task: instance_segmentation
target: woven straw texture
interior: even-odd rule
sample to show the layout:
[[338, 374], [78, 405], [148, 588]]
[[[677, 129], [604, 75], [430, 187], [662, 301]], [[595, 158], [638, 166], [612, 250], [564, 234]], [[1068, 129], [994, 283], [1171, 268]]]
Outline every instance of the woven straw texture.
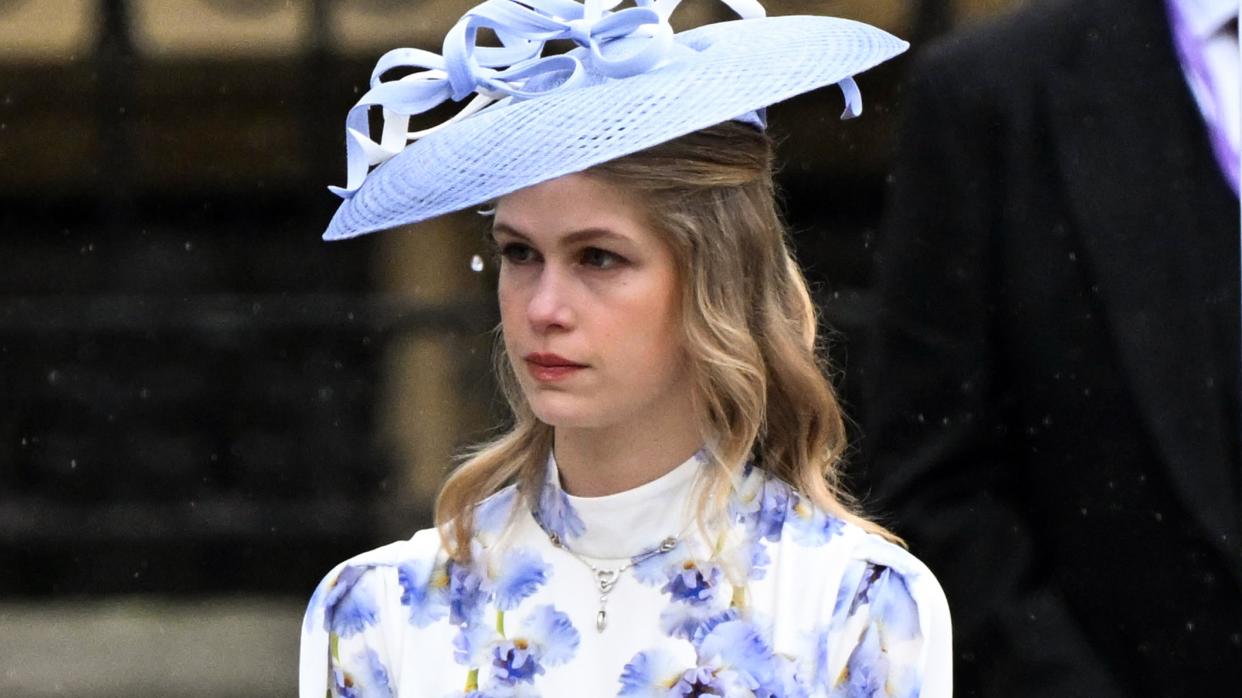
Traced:
[[625, 79], [596, 79], [590, 84], [523, 101], [500, 103], [416, 142], [371, 172], [358, 192], [339, 207], [324, 237], [329, 240], [342, 239], [420, 221], [486, 203], [503, 195], [629, 154], [856, 75], [904, 51], [909, 44], [879, 29], [858, 22], [830, 17], [784, 16], [716, 23], [676, 35], [677, 42], [694, 50], [655, 70]]

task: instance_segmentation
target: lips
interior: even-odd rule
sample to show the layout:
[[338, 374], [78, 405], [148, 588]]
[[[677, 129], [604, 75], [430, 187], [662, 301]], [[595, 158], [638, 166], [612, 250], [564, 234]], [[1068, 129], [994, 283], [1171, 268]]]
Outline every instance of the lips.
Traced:
[[581, 364], [552, 353], [536, 353], [529, 354], [524, 358], [528, 371], [535, 380], [549, 382], [564, 379], [587, 367], [585, 364]]

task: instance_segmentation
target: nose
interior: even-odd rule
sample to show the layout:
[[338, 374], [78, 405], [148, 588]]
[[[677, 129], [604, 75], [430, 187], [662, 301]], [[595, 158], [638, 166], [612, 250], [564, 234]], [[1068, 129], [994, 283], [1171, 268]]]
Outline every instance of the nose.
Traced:
[[527, 316], [533, 330], [541, 334], [552, 331], [569, 329], [573, 326], [574, 314], [571, 303], [571, 281], [568, 277], [567, 272], [550, 263], [545, 263], [534, 281], [532, 293], [527, 305]]

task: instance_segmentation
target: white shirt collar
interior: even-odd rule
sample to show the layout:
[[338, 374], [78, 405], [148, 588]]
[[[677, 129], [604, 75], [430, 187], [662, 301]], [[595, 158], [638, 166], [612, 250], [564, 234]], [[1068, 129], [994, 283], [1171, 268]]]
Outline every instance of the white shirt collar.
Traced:
[[694, 521], [698, 506], [699, 489], [696, 485], [705, 463], [701, 451], [661, 477], [632, 489], [600, 497], [579, 497], [562, 492], [555, 458], [549, 455], [545, 488], [554, 488], [555, 494], [564, 498], [581, 521], [585, 530], [581, 535], [566, 540], [565, 544], [579, 554], [597, 559], [616, 559], [632, 557], [660, 544], [664, 538], [682, 535]]

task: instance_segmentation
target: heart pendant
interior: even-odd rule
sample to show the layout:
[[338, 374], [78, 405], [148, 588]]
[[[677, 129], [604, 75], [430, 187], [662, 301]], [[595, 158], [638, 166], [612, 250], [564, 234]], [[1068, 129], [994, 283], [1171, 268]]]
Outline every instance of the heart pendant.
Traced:
[[619, 576], [620, 571], [613, 569], [601, 569], [596, 571], [597, 583], [601, 593], [605, 594], [611, 591]]

